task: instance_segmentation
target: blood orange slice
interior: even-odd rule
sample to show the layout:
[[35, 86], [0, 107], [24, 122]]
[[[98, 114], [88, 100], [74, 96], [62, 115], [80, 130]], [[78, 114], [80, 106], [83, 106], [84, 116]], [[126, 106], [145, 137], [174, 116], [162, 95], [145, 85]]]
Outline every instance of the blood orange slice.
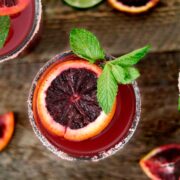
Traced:
[[30, 2], [32, 0], [0, 0], [0, 16], [11, 15], [21, 12], [24, 8], [25, 9]]
[[43, 125], [47, 130], [55, 135], [62, 137], [68, 140], [77, 141], [81, 141], [95, 136], [101, 132], [110, 122], [115, 112], [116, 104], [115, 102], [114, 105], [110, 113], [106, 115], [99, 106], [97, 100], [96, 96], [97, 86], [97, 79], [100, 75], [102, 73], [102, 69], [98, 66], [90, 63], [84, 60], [68, 60], [70, 61], [61, 62], [59, 63], [46, 73], [38, 86], [39, 88], [37, 94], [37, 112]]
[[157, 148], [152, 151], [140, 161], [140, 164], [145, 173], [152, 179], [155, 180], [180, 180], [180, 144], [170, 144], [172, 145], [168, 145], [162, 146]]
[[0, 151], [1, 151], [6, 147], [10, 140], [12, 136], [14, 129], [14, 116], [12, 112], [8, 113], [7, 113], [3, 115], [0, 115]]
[[156, 5], [159, 1], [160, 0], [108, 0], [111, 5], [116, 9], [120, 11], [121, 11], [133, 14], [138, 14], [146, 11], [150, 9]]

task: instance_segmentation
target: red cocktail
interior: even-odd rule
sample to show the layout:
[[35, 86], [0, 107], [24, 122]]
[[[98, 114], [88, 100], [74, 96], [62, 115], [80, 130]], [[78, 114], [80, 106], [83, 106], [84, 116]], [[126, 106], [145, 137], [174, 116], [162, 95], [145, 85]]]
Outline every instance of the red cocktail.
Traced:
[[[72, 141], [65, 137], [59, 137], [58, 135], [51, 132], [46, 124], [43, 123], [41, 113], [39, 113], [38, 100], [38, 94], [42, 86], [42, 79], [50, 72], [55, 69], [57, 65], [63, 62], [68, 62], [81, 59], [72, 53], [68, 52], [56, 56], [45, 65], [39, 72], [35, 78], [33, 82], [28, 101], [28, 109], [29, 113], [30, 121], [35, 132], [38, 137], [45, 146], [54, 153], [58, 156], [64, 159], [69, 160], [73, 160], [80, 159], [96, 161], [107, 157], [113, 154], [123, 147], [129, 140], [133, 134], [136, 128], [140, 118], [140, 106], [141, 106], [139, 90], [136, 83], [134, 83], [131, 85], [119, 85], [119, 89], [118, 94], [116, 100], [116, 108], [112, 118], [108, 125], [99, 133], [92, 137], [82, 141]], [[52, 108], [48, 106], [53, 106], [53, 104], [47, 104], [48, 109], [54, 114], [60, 112], [53, 110], [57, 107]], [[77, 129], [81, 127], [76, 128], [71, 121], [70, 124], [64, 124], [65, 125], [75, 129]], [[50, 100], [45, 101], [51, 103], [54, 97], [51, 91], [49, 93], [51, 96]], [[89, 114], [98, 112], [93, 109], [92, 111], [87, 110]], [[46, 93], [46, 100], [47, 98], [49, 89]], [[74, 99], [79, 101], [78, 96]], [[83, 86], [86, 90], [86, 84]], [[62, 124], [64, 123], [61, 121], [58, 123]], [[67, 118], [71, 115], [68, 113]], [[87, 125], [82, 124], [82, 127]], [[76, 131], [77, 135], [80, 132]], [[62, 99], [61, 101], [62, 105], [63, 103]], [[76, 116], [74, 114], [74, 119]], [[66, 108], [63, 109], [66, 111]], [[63, 96], [60, 97], [63, 98]]]
[[12, 59], [18, 56], [30, 43], [38, 32], [40, 25], [42, 9], [41, 2], [40, 0], [31, 0], [27, 7], [22, 11], [19, 13], [10, 16], [11, 23], [10, 27], [9, 34], [3, 48], [0, 49], [0, 62], [1, 62]]

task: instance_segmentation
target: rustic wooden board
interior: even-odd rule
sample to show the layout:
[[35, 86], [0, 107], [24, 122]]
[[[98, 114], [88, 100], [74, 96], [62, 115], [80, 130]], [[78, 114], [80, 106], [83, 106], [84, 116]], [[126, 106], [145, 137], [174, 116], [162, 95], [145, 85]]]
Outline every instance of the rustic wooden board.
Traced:
[[[180, 38], [179, 34], [180, 24], [180, 0], [162, 0], [155, 9], [147, 14], [138, 16], [131, 16], [120, 13], [108, 6], [106, 2], [92, 9], [85, 11], [80, 11], [67, 6], [59, 0], [44, 0], [44, 26], [41, 40], [30, 54], [7, 63], [0, 64], [0, 113], [8, 111], [12, 111], [16, 112], [16, 124], [14, 137], [6, 150], [0, 154], [0, 180], [20, 179], [57, 180], [55, 179], [80, 180], [112, 179], [115, 180], [146, 180], [147, 178], [141, 170], [138, 164], [139, 159], [150, 150], [155, 147], [163, 144], [180, 142], [180, 115], [177, 110], [177, 99], [178, 95], [177, 82], [178, 69], [180, 66]], [[29, 123], [27, 115], [27, 98], [29, 89], [32, 81], [39, 68], [49, 59], [58, 53], [69, 49], [68, 38], [69, 30], [74, 27], [85, 27], [96, 33], [108, 53], [116, 56], [142, 46], [148, 43], [153, 44], [152, 53], [146, 57], [144, 61], [140, 62], [138, 66], [142, 74], [141, 78], [138, 81], [142, 96], [142, 116], [140, 124], [134, 136], [128, 144], [125, 149], [108, 159], [95, 163], [74, 162], [72, 163], [59, 159], [50, 152], [46, 150], [35, 136]]]
[[66, 179], [70, 180], [79, 179], [115, 179], [130, 180], [134, 179], [139, 180], [146, 180], [147, 178], [142, 172], [138, 164], [139, 159], [150, 150], [155, 147], [162, 144], [179, 142], [180, 132], [180, 115], [177, 111], [177, 99], [178, 95], [177, 80], [178, 67], [180, 66], [180, 53], [156, 53], [150, 55], [138, 65], [142, 75], [138, 81], [142, 96], [142, 116], [140, 124], [135, 134], [135, 135], [125, 148], [112, 157], [97, 163], [91, 163], [77, 162], [71, 163], [59, 159], [50, 152], [46, 150], [35, 136], [30, 126], [27, 115], [27, 106], [26, 102], [31, 82], [37, 71], [45, 62], [29, 63], [29, 60], [16, 61], [17, 63], [8, 62], [0, 65], [0, 97], [1, 101], [0, 106], [0, 112], [11, 111], [16, 112], [16, 123], [15, 134], [9, 146], [0, 156], [0, 179], [4, 180], [15, 179], [34, 179], [43, 180]]

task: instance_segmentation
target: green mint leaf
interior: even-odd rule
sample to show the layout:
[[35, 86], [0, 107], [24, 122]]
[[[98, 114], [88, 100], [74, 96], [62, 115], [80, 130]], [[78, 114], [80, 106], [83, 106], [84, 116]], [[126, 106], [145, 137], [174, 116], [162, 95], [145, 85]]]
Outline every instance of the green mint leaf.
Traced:
[[131, 66], [137, 64], [140, 60], [141, 59], [149, 52], [150, 48], [150, 46], [148, 45], [144, 47], [131, 52], [132, 53], [129, 53], [120, 57], [115, 59], [116, 60], [111, 61], [112, 64], [117, 64], [123, 66]]
[[96, 60], [100, 60], [105, 59], [105, 55], [103, 49], [102, 49], [98, 40], [95, 35], [88, 31], [84, 29], [75, 28], [71, 31], [70, 36], [70, 43], [71, 49], [76, 55], [80, 57], [88, 60], [92, 63], [94, 63]]
[[10, 20], [9, 16], [0, 16], [0, 48], [2, 48], [7, 38], [9, 32], [10, 24]]
[[99, 104], [102, 108], [105, 113], [108, 114], [111, 110], [117, 94], [118, 89], [118, 85], [112, 73], [111, 72], [111, 67], [107, 64], [106, 64], [102, 73], [98, 79], [97, 84], [97, 97]]
[[131, 83], [139, 77], [140, 75], [139, 71], [135, 68], [133, 67], [128, 67], [124, 68], [125, 72], [125, 76], [124, 80], [121, 81], [122, 84], [130, 84]]
[[122, 67], [119, 65], [112, 65], [111, 63], [111, 67], [113, 75], [118, 83], [121, 84], [129, 84], [131, 83], [139, 77], [140, 75], [139, 71], [136, 68], [132, 67]]
[[180, 111], [180, 97], [179, 95], [178, 102], [178, 111]]
[[122, 67], [118, 65], [114, 65], [110, 66], [112, 67], [112, 72], [114, 76], [114, 77], [118, 83], [121, 83], [125, 81], [126, 73], [125, 69]]

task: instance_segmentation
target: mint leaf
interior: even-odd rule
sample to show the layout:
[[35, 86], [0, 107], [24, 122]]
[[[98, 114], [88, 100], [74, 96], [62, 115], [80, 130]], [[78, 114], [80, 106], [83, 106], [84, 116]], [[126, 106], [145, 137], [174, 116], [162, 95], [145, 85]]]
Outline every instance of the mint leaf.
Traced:
[[98, 79], [97, 84], [97, 98], [100, 105], [105, 113], [108, 114], [111, 110], [117, 94], [118, 89], [118, 85], [112, 73], [111, 72], [111, 67], [107, 64], [106, 64], [103, 71], [101, 75]]
[[113, 75], [118, 83], [121, 84], [129, 84], [131, 83], [140, 76], [140, 74], [138, 70], [136, 68], [132, 67], [122, 67], [118, 65], [112, 65], [111, 63], [111, 67]]
[[110, 63], [115, 64], [117, 64], [123, 66], [131, 66], [137, 64], [140, 60], [141, 59], [149, 52], [150, 48], [150, 46], [148, 45], [144, 47], [131, 52], [132, 53], [129, 53], [118, 58], [117, 58]]
[[72, 30], [70, 34], [70, 45], [72, 50], [76, 55], [80, 57], [88, 60], [92, 63], [93, 63], [97, 60], [105, 59], [105, 55], [103, 49], [102, 49], [98, 40], [95, 35], [88, 31], [84, 29], [83, 29], [76, 28]]
[[178, 102], [178, 111], [180, 111], [180, 97], [179, 95]]
[[123, 81], [120, 82], [123, 84], [130, 84], [131, 83], [139, 77], [140, 75], [139, 71], [135, 68], [133, 67], [127, 67], [123, 70], [125, 70], [125, 77]]
[[9, 32], [10, 24], [10, 20], [9, 16], [0, 16], [0, 48], [2, 48], [7, 38]]
[[126, 73], [125, 69], [118, 65], [112, 65], [112, 72], [114, 76], [114, 77], [118, 83], [120, 83], [124, 82], [126, 74]]

